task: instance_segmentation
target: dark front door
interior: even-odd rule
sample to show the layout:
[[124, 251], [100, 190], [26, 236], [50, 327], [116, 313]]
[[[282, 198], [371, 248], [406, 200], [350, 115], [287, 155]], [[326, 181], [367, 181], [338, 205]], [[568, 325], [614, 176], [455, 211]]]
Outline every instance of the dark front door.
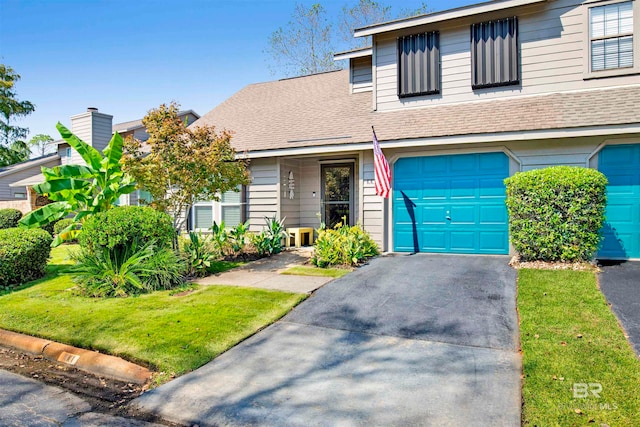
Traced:
[[322, 165], [321, 170], [321, 183], [322, 213], [323, 221], [328, 229], [343, 221], [344, 216], [348, 225], [353, 225], [353, 164], [347, 163], [345, 164]]

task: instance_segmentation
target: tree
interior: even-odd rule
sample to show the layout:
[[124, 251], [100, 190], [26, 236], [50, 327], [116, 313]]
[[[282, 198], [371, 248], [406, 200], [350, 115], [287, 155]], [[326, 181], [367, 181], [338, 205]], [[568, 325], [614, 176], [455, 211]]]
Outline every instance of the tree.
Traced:
[[0, 162], [12, 161], [18, 159], [26, 160], [28, 153], [26, 158], [22, 159], [23, 150], [25, 146], [23, 141], [18, 141], [27, 137], [28, 129], [11, 124], [15, 118], [27, 116], [35, 110], [35, 106], [30, 101], [18, 101], [14, 87], [15, 83], [22, 78], [12, 68], [4, 64], [0, 64]]
[[366, 37], [354, 38], [353, 35], [355, 29], [369, 25], [386, 21], [390, 19], [392, 6], [383, 6], [378, 2], [370, 0], [359, 0], [357, 4], [351, 7], [343, 6], [339, 27], [340, 35], [344, 42], [351, 48], [367, 47], [371, 45], [371, 36]]
[[305, 75], [338, 69], [341, 67], [332, 59], [337, 50], [347, 50], [371, 45], [371, 37], [353, 38], [354, 29], [394, 19], [427, 13], [428, 9], [425, 3], [415, 10], [405, 8], [394, 14], [392, 6], [373, 0], [359, 0], [355, 3], [351, 2], [343, 7], [341, 13], [335, 17], [335, 23], [327, 20], [325, 7], [318, 3], [314, 4], [308, 9], [299, 4], [295, 5], [294, 12], [286, 27], [281, 27], [274, 31], [269, 39], [269, 47], [266, 51], [271, 57], [270, 69], [274, 73], [282, 73], [287, 76]]
[[28, 160], [30, 154], [30, 150], [26, 143], [17, 139], [5, 147], [0, 145], [0, 167], [6, 166], [22, 162]]
[[320, 3], [313, 4], [308, 10], [305, 6], [296, 3], [292, 17], [286, 28], [279, 27], [271, 36], [269, 40], [269, 47], [267, 51], [271, 56], [274, 62], [270, 67], [272, 71], [281, 70], [287, 75], [305, 75], [338, 69], [333, 59], [334, 52], [332, 34], [332, 26], [327, 22], [326, 11]]
[[132, 177], [123, 171], [121, 166], [123, 138], [116, 132], [102, 153], [78, 138], [59, 122], [57, 127], [62, 137], [85, 161], [87, 165], [63, 165], [52, 168], [41, 167], [45, 182], [32, 187], [39, 194], [45, 195], [54, 202], [29, 213], [20, 220], [20, 226], [27, 228], [41, 227], [74, 213], [74, 222], [58, 234], [53, 243], [54, 247], [67, 240], [74, 240], [81, 231], [77, 227], [84, 219], [96, 213], [109, 210], [121, 196], [135, 191], [136, 186]]
[[52, 149], [54, 140], [50, 135], [38, 134], [32, 138], [28, 141], [28, 145], [34, 149], [37, 156], [44, 156], [49, 153], [53, 151]]
[[178, 116], [179, 105], [174, 102], [169, 105], [163, 104], [148, 113], [143, 120], [150, 138], [144, 142], [130, 138], [125, 142], [124, 168], [138, 181], [138, 186], [151, 194], [151, 206], [172, 216], [175, 229], [180, 230], [184, 227], [186, 220], [185, 214], [195, 202], [209, 200], [219, 200], [220, 194], [235, 189], [240, 185], [248, 183], [248, 174], [245, 162], [236, 160], [235, 151], [231, 145], [231, 133], [225, 130], [219, 132], [212, 126], [203, 125], [193, 129], [187, 128]]

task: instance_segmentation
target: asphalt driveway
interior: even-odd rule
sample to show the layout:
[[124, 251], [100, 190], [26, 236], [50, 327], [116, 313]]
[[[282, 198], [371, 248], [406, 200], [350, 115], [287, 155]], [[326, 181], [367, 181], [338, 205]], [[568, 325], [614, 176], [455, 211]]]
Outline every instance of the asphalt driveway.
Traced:
[[516, 272], [508, 268], [508, 257], [417, 255], [381, 257], [353, 273], [324, 286], [282, 320], [235, 347], [203, 367], [141, 396], [133, 404], [168, 420], [185, 424], [212, 425], [327, 425], [478, 425], [511, 426], [520, 424], [520, 383], [521, 363], [517, 348], [518, 339], [515, 300]]
[[603, 266], [599, 278], [600, 287], [607, 300], [612, 306], [613, 310], [626, 331], [629, 339], [637, 355], [640, 355], [640, 261], [634, 261], [623, 263]]

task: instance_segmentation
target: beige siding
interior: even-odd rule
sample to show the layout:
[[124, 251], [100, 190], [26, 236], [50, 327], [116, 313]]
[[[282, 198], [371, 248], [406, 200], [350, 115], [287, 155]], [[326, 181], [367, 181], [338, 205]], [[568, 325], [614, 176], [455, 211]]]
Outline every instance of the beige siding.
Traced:
[[[420, 30], [440, 30], [442, 74], [442, 92], [438, 95], [399, 99], [397, 95], [396, 34], [386, 35], [376, 40], [376, 59], [377, 109], [381, 111], [412, 107], [474, 101], [485, 99], [531, 95], [562, 91], [578, 90], [611, 86], [636, 84], [640, 82], [637, 75], [600, 79], [585, 80], [585, 59], [587, 44], [586, 24], [587, 8], [575, 0], [559, 0], [496, 15], [460, 20], [453, 24], [424, 28]], [[521, 85], [477, 90], [471, 90], [471, 76], [469, 34], [470, 23], [512, 15], [518, 16], [521, 63]]]
[[372, 91], [372, 61], [371, 57], [365, 57], [363, 58], [356, 58], [352, 59], [350, 64], [351, 70], [351, 81], [352, 93], [367, 92]]
[[[296, 227], [300, 226], [300, 199], [301, 195], [300, 188], [301, 177], [300, 172], [300, 160], [281, 159], [280, 164], [280, 179], [281, 205], [280, 212], [281, 218], [285, 218], [285, 225], [288, 227]], [[293, 199], [290, 199], [289, 188], [289, 172], [293, 172], [294, 186]]]
[[300, 174], [301, 178], [300, 185], [300, 226], [318, 228], [320, 224], [320, 220], [319, 215], [321, 211], [320, 174], [320, 165], [317, 158], [309, 158], [301, 160], [301, 169]]
[[375, 194], [373, 156], [373, 151], [364, 151], [363, 166], [363, 215], [362, 222], [363, 228], [367, 231], [382, 250], [389, 250], [385, 246], [384, 224], [383, 211], [385, 202], [383, 198]]
[[33, 166], [6, 176], [0, 177], [0, 200], [16, 200], [14, 196], [15, 193], [26, 193], [26, 187], [9, 187], [10, 184], [39, 174], [42, 166], [48, 167], [50, 168], [58, 165], [60, 161], [56, 158], [52, 158], [51, 160], [43, 164]]
[[247, 198], [248, 202], [247, 213], [247, 218], [250, 222], [250, 230], [256, 232], [260, 231], [265, 223], [264, 216], [271, 217], [278, 214], [278, 193], [279, 189], [278, 176], [279, 175], [276, 159], [271, 158], [269, 159], [258, 159], [251, 161], [250, 170], [252, 182], [247, 187]]

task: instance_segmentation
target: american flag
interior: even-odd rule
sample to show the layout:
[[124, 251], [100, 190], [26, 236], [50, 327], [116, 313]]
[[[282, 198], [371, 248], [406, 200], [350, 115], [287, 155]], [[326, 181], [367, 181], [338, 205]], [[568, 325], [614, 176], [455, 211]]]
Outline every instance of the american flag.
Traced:
[[373, 134], [374, 158], [375, 188], [376, 194], [385, 198], [388, 198], [391, 188], [390, 189], [391, 174], [389, 165], [385, 157], [380, 148], [375, 132], [372, 126]]

